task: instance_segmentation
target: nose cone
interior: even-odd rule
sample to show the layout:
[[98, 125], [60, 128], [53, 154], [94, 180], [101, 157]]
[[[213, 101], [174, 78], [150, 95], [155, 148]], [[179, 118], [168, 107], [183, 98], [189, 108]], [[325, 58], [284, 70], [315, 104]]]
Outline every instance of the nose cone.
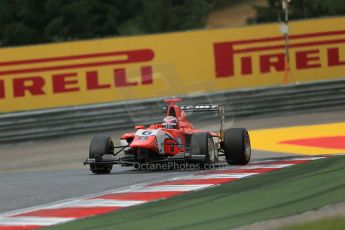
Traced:
[[135, 136], [131, 144], [130, 143], [130, 147], [134, 149], [136, 148], [149, 149], [149, 150], [158, 151], [158, 147], [156, 139], [156, 136], [152, 135], [150, 136]]

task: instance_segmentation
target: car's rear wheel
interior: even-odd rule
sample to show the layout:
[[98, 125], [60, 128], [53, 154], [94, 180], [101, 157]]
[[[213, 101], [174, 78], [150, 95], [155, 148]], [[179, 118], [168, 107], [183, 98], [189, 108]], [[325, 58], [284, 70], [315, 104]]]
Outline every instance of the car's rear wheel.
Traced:
[[[92, 138], [92, 139], [89, 150], [89, 158], [91, 159], [95, 159], [99, 156], [101, 157], [108, 154], [113, 154], [114, 152], [114, 145], [112, 140], [111, 137], [107, 136], [96, 136]], [[94, 163], [96, 164], [90, 164], [90, 169], [92, 173], [99, 174], [108, 174], [111, 172], [113, 165], [111, 164], [104, 164], [98, 163], [100, 164]]]
[[229, 129], [225, 131], [224, 137], [224, 141], [223, 145], [225, 153], [226, 160], [229, 164], [234, 165], [243, 165], [247, 164], [250, 160], [251, 156], [251, 151], [250, 138], [247, 130], [243, 128], [232, 128], [234, 129]]
[[196, 139], [199, 147], [199, 155], [203, 155], [205, 156], [203, 160], [199, 162], [201, 168], [208, 168], [210, 165], [211, 164], [215, 162], [216, 160], [217, 151], [212, 137], [209, 133], [197, 133], [193, 135]]

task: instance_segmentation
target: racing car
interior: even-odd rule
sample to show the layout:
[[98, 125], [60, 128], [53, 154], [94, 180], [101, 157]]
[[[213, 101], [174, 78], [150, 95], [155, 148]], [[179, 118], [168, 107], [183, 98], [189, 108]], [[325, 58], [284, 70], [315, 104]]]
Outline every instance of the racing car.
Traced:
[[[175, 162], [193, 164], [198, 164], [200, 168], [204, 168], [208, 165], [219, 162], [220, 157], [224, 156], [227, 163], [231, 165], [245, 165], [250, 161], [251, 155], [251, 151], [250, 138], [248, 132], [245, 128], [233, 128], [224, 130], [224, 106], [213, 104], [191, 105], [177, 105], [182, 99], [175, 98], [163, 100], [167, 105], [163, 106], [163, 111], [165, 115], [163, 122], [152, 124], [147, 127], [140, 125], [136, 125], [133, 132], [125, 133], [120, 137], [120, 146], [115, 146], [111, 137], [99, 135], [92, 138], [89, 150], [89, 156], [83, 165], [89, 165], [91, 172], [97, 174], [106, 174], [110, 173], [114, 164], [119, 164], [123, 166], [133, 166], [137, 168], [144, 165], [160, 164], [170, 162]], [[186, 112], [217, 112], [220, 124], [219, 132], [215, 132], [197, 129], [187, 120]]]

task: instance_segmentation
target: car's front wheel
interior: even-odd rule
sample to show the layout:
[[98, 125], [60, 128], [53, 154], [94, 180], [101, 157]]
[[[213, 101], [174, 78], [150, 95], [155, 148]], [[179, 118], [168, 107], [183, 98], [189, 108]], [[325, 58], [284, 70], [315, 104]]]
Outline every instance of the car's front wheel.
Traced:
[[[111, 137], [107, 136], [96, 136], [92, 138], [92, 139], [89, 150], [89, 158], [92, 159], [96, 159], [98, 155], [99, 156], [103, 156], [107, 154], [113, 154], [114, 152], [114, 145], [112, 140]], [[111, 172], [113, 165], [111, 164], [101, 164], [93, 163], [95, 164], [90, 164], [90, 169], [92, 173], [99, 174], [108, 174]]]

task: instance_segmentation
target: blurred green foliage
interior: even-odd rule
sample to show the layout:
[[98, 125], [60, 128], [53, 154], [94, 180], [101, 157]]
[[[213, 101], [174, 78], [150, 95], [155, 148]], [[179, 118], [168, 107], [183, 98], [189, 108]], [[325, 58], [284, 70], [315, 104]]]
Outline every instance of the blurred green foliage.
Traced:
[[11, 46], [29, 44], [46, 43], [60, 41], [85, 39], [138, 34], [144, 34], [173, 31], [189, 30], [204, 27], [209, 12], [212, 7], [212, 2], [207, 0], [72, 0], [0, 0], [0, 46]]
[[[345, 15], [345, 0], [292, 0], [289, 4], [289, 19], [302, 19], [333, 16]], [[256, 18], [250, 20], [249, 22], [253, 23], [274, 22], [279, 21], [279, 20], [283, 21], [284, 15], [282, 8], [282, 0], [267, 0], [268, 5], [267, 7], [259, 6], [253, 6], [256, 10], [257, 14]]]

